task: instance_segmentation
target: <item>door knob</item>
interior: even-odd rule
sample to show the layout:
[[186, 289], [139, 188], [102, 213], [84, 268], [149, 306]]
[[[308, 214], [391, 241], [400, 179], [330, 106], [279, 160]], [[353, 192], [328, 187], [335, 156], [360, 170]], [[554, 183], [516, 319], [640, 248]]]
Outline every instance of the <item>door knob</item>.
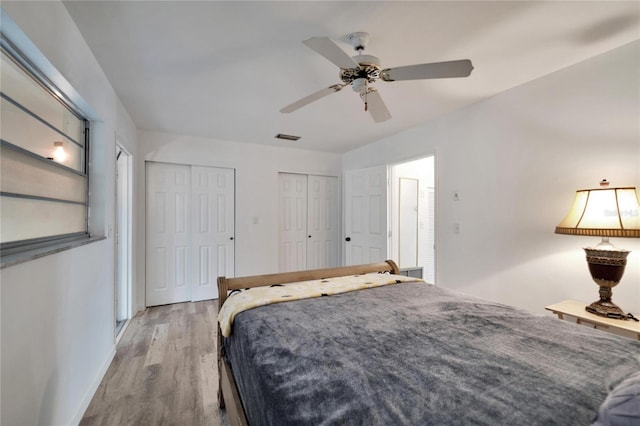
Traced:
[[346, 241], [348, 242], [352, 240], [351, 239], [350, 237], [346, 237], [345, 240]]
[[234, 240], [234, 237], [230, 237], [230, 240]]
[[308, 238], [312, 238], [312, 236], [310, 235], [308, 235]]

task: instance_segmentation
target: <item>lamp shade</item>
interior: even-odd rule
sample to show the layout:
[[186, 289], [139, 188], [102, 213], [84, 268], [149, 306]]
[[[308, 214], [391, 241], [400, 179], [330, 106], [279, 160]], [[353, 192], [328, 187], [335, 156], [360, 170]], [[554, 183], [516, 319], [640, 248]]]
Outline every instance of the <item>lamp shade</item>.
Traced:
[[576, 195], [571, 209], [565, 218], [555, 229], [555, 233], [560, 234], [608, 237], [631, 237], [640, 238], [640, 207], [635, 187], [608, 188], [608, 182], [603, 181], [600, 188], [575, 191]]

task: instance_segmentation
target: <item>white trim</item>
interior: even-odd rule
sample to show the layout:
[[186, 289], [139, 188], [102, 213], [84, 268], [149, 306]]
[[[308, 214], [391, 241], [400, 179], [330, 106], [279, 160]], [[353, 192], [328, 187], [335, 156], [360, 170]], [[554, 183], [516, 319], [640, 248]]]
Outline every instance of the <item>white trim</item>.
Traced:
[[[125, 157], [123, 160], [126, 171], [126, 182], [125, 195], [118, 192], [119, 179], [117, 153], [115, 161], [115, 187], [114, 218], [115, 228], [119, 238], [114, 245], [114, 249], [115, 263], [116, 267], [114, 271], [114, 300], [118, 291], [118, 285], [120, 284], [119, 269], [120, 256], [119, 247], [124, 246], [127, 254], [125, 267], [126, 269], [125, 285], [126, 289], [126, 304], [125, 308], [127, 321], [132, 318], [133, 280], [133, 181], [132, 177], [133, 171], [133, 158], [120, 139], [116, 134], [115, 141], [116, 153], [119, 149]], [[123, 198], [125, 199], [124, 206], [126, 218], [125, 222], [126, 228], [123, 233], [122, 225], [119, 221], [119, 201]], [[118, 317], [118, 306], [114, 305], [114, 319]], [[116, 336], [121, 335], [126, 325], [124, 326]], [[114, 321], [114, 331], [117, 323]]]
[[125, 322], [120, 331], [117, 335], [115, 339], [115, 345], [117, 349], [117, 347], [119, 343], [126, 331], [131, 322], [131, 318], [128, 318]]

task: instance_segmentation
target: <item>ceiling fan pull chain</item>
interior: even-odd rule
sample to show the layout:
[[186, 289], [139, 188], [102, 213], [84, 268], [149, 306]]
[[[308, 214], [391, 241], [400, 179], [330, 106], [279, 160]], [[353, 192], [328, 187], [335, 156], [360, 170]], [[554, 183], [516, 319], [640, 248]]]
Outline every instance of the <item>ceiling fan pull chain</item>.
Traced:
[[364, 95], [364, 103], [365, 109], [364, 107], [365, 112], [368, 111], [368, 107], [367, 98], [368, 92], [367, 87], [365, 84]]

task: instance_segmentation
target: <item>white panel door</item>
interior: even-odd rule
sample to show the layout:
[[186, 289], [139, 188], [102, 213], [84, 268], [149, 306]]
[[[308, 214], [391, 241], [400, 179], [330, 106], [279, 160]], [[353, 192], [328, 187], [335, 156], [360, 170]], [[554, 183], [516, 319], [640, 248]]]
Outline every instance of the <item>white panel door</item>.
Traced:
[[307, 269], [307, 215], [307, 175], [299, 174], [279, 173], [280, 222], [279, 227], [279, 272], [287, 272]]
[[234, 169], [191, 166], [192, 229], [192, 285], [191, 300], [195, 301], [213, 299], [218, 297], [217, 276], [234, 277]]
[[340, 248], [339, 242], [340, 238], [339, 205], [339, 185], [337, 177], [308, 175], [308, 222], [307, 229], [308, 233], [307, 256], [307, 269], [319, 269], [339, 266], [340, 262], [339, 252]]
[[398, 217], [399, 233], [398, 238], [399, 242], [398, 249], [398, 264], [400, 268], [418, 267], [418, 236], [419, 214], [419, 180], [412, 178], [399, 178], [399, 208]]
[[387, 165], [382, 166], [345, 172], [345, 207], [344, 211], [345, 229], [345, 264], [349, 265], [378, 262], [387, 259]]
[[152, 306], [181, 302], [190, 300], [190, 267], [189, 262], [190, 240], [190, 166], [148, 162], [146, 169], [146, 188], [147, 192], [146, 207], [147, 212], [146, 231], [146, 306]]

